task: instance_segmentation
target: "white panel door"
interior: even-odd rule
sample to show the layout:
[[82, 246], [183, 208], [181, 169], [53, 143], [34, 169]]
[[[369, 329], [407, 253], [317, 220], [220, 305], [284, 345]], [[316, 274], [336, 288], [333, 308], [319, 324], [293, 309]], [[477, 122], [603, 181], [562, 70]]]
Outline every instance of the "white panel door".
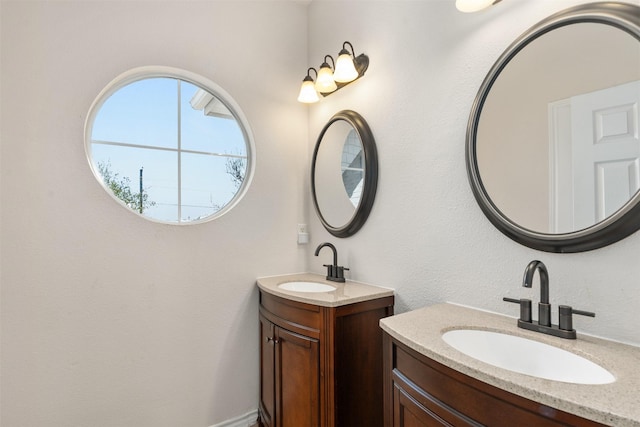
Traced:
[[638, 126], [640, 121], [640, 80], [611, 88], [576, 96], [571, 98], [571, 129], [573, 168], [574, 230], [585, 228], [603, 220], [623, 206], [640, 188], [640, 142]]

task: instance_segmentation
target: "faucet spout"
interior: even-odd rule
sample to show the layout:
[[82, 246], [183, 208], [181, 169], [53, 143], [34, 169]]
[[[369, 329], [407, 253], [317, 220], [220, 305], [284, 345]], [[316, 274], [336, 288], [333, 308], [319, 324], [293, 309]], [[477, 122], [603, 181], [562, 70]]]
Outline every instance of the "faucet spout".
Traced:
[[337, 251], [334, 245], [328, 242], [326, 242], [321, 244], [317, 247], [315, 252], [315, 256], [318, 256], [320, 251], [323, 247], [329, 247], [333, 252], [333, 266], [337, 266]]
[[523, 279], [523, 287], [532, 288], [533, 279], [535, 271], [538, 270], [540, 279], [540, 303], [549, 304], [549, 279], [548, 272], [545, 265], [541, 261], [535, 260], [529, 263], [526, 268]]
[[528, 264], [525, 270], [523, 280], [523, 287], [532, 288], [533, 279], [535, 272], [538, 271], [540, 279], [540, 300], [538, 306], [538, 324], [545, 326], [551, 326], [551, 306], [549, 302], [549, 278], [546, 266], [540, 260], [534, 260]]

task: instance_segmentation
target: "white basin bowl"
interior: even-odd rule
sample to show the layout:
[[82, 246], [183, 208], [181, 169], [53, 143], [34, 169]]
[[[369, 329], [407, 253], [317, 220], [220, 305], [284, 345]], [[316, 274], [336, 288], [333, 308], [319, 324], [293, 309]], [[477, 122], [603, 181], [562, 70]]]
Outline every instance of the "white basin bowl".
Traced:
[[314, 293], [319, 293], [335, 291], [337, 288], [327, 284], [317, 282], [297, 281], [293, 281], [291, 282], [286, 282], [279, 285], [278, 284], [278, 288], [289, 291], [309, 293], [316, 292]]
[[442, 335], [443, 340], [448, 344], [464, 354], [491, 365], [512, 371], [544, 379], [579, 384], [605, 384], [615, 382], [615, 377], [605, 369], [585, 358], [571, 352], [543, 343], [525, 338], [506, 334], [482, 330], [461, 329], [449, 331]]

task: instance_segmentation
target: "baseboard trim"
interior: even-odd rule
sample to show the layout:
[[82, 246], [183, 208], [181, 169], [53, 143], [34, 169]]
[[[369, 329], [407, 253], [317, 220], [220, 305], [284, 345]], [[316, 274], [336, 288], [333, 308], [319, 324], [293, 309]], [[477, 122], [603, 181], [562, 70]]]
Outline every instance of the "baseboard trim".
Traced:
[[258, 417], [258, 413], [257, 409], [243, 415], [220, 423], [210, 426], [211, 427], [249, 427], [255, 424]]

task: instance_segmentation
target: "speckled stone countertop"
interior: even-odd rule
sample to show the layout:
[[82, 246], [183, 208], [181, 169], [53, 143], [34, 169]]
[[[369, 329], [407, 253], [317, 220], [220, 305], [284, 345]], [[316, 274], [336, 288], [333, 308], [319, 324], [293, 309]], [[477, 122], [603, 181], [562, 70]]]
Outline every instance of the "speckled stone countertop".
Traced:
[[[640, 427], [640, 347], [631, 346], [580, 334], [576, 340], [558, 338], [518, 328], [516, 319], [452, 304], [440, 304], [385, 318], [380, 321], [381, 328], [397, 340], [418, 352], [449, 367], [479, 380], [528, 399], [601, 423], [618, 427], [631, 426]], [[480, 329], [517, 335], [556, 346], [582, 356], [604, 367], [616, 377], [616, 381], [610, 384], [598, 385], [573, 384], [542, 379], [509, 371], [481, 362], [450, 347], [441, 337], [442, 333], [456, 329]]]
[[[388, 296], [393, 296], [393, 290], [376, 286], [348, 280], [343, 283], [335, 282], [326, 280], [325, 276], [312, 273], [295, 274], [257, 278], [257, 285], [261, 290], [276, 296], [283, 297], [295, 301], [329, 307], [335, 307]], [[326, 292], [297, 292], [285, 290], [278, 287], [281, 283], [300, 281], [316, 282], [330, 285], [336, 288], [336, 291]]]

